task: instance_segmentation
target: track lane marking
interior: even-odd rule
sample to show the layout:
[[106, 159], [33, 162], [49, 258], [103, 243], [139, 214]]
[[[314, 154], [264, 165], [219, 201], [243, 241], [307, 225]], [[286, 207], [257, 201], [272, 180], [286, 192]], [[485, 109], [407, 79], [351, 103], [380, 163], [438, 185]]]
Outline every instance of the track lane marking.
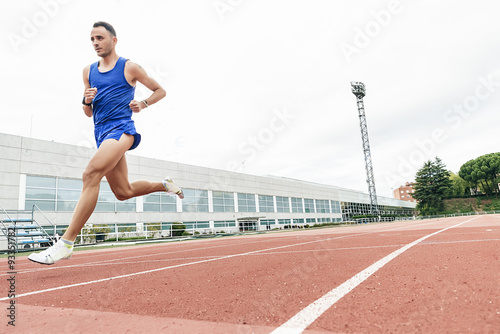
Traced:
[[[353, 235], [345, 235], [336, 237], [324, 239], [310, 241], [292, 244], [269, 248], [265, 249], [242, 253], [229, 255], [208, 259], [186, 263], [165, 267], [147, 270], [139, 272], [121, 275], [101, 279], [78, 283], [40, 290], [16, 295], [16, 299], [22, 297], [32, 295], [64, 289], [109, 281], [117, 279], [135, 276], [167, 270], [181, 267], [210, 262], [242, 256], [251, 255], [257, 253], [292, 247], [302, 245], [321, 242], [349, 237]], [[4, 301], [9, 299], [9, 297], [2, 297], [0, 301]], [[358, 234], [358, 235], [374, 233], [372, 232]]]
[[389, 262], [409, 249], [423, 241], [433, 236], [445, 231], [459, 226], [469, 222], [477, 218], [477, 217], [468, 220], [432, 233], [404, 246], [371, 265], [351, 278], [332, 290], [303, 309], [279, 327], [274, 330], [271, 334], [300, 334], [315, 321], [326, 311], [338, 301], [376, 272]]
[[[207, 249], [225, 247], [238, 246], [242, 244], [232, 243], [234, 244], [221, 245], [198, 248], [191, 248], [184, 250], [169, 251], [160, 253], [147, 254], [106, 260], [86, 262], [84, 263], [72, 265], [51, 267], [37, 268], [34, 267], [22, 270], [18, 272], [19, 274], [24, 273], [33, 273], [51, 270], [57, 270], [69, 268], [76, 268], [97, 265], [107, 262], [122, 261], [126, 259], [141, 258], [152, 256], [158, 256], [164, 254], [169, 254], [191, 251], [197, 251]], [[379, 231], [371, 231], [360, 233], [347, 234], [325, 239], [313, 240], [316, 241], [327, 241], [340, 238], [351, 237], [355, 237], [363, 235], [386, 232], [390, 232], [401, 229], [410, 228], [417, 226], [420, 227], [422, 226], [436, 223], [436, 221], [431, 221], [423, 223], [419, 221], [414, 223], [416, 224], [399, 226], [392, 228]], [[258, 240], [260, 241], [242, 243], [245, 244], [249, 244], [265, 242], [269, 240]], [[90, 256], [98, 256], [103, 254], [93, 254]], [[318, 237], [322, 237], [322, 233], [315, 236]], [[297, 238], [297, 236], [286, 236], [292, 238]], [[8, 276], [8, 274], [0, 274], [0, 276]], [[330, 233], [334, 235], [340, 234], [340, 230], [339, 233]], [[26, 263], [33, 264], [26, 259]], [[381, 227], [372, 225], [368, 227]], [[359, 227], [365, 227], [364, 225]], [[118, 248], [116, 251], [120, 251]], [[119, 263], [121, 262], [114, 262]]]
[[[16, 298], [64, 289], [109, 281], [117, 279], [141, 275], [155, 272], [187, 266], [221, 260], [236, 257], [250, 255], [263, 252], [297, 246], [333, 240], [351, 237], [353, 237], [402, 229], [415, 226], [411, 225], [405, 225], [378, 231], [370, 231], [362, 233], [350, 234], [310, 241], [275, 247], [243, 253], [228, 255], [220, 257], [208, 259], [186, 263], [165, 267], [142, 271], [140, 272], [127, 274], [89, 281], [40, 290], [16, 295]], [[70, 267], [86, 267], [86, 265], [79, 264], [81, 265], [67, 266]], [[422, 224], [418, 224], [419, 226], [431, 224], [436, 222], [429, 222]], [[4, 301], [10, 299], [7, 297], [2, 297], [0, 301]], [[49, 269], [56, 269], [60, 267], [55, 267], [53, 268], [46, 268]]]
[[[258, 253], [280, 249], [297, 246], [333, 240], [364, 235], [396, 230], [406, 228], [411, 226], [406, 225], [379, 231], [370, 231], [362, 233], [350, 234], [310, 241], [274, 247], [265, 249], [242, 253], [229, 255], [208, 259], [186, 263], [165, 267], [142, 271], [140, 272], [127, 274], [78, 283], [56, 287], [16, 295], [16, 298], [64, 289], [109, 281], [117, 279], [141, 275], [155, 272], [187, 266], [221, 260], [241, 256], [252, 255]], [[86, 265], [80, 265], [68, 266], [69, 267], [86, 267]], [[4, 301], [10, 299], [7, 297], [2, 297], [0, 301]], [[59, 268], [57, 266], [52, 269]], [[429, 222], [424, 225], [430, 224]], [[53, 268], [46, 268], [51, 269]]]
[[[401, 247], [406, 245], [403, 244], [399, 244], [395, 245], [388, 245], [366, 246], [351, 247], [331, 248], [314, 249], [306, 250], [296, 250], [298, 251], [291, 250], [287, 251], [267, 252], [257, 253], [259, 254], [248, 254], [253, 256], [266, 255], [273, 255], [305, 253], [318, 252], [327, 252], [360, 250], [371, 249]], [[130, 261], [107, 263], [87, 263], [73, 266], [57, 267], [60, 268], [78, 268], [98, 266], [127, 265], [126, 264], [138, 265], [146, 262], [150, 263], [155, 262], [166, 262], [187, 260], [204, 259], [217, 258], [218, 256], [212, 256], [209, 255], [205, 256], [182, 258], [157, 259], [153, 260]], [[466, 243], [481, 242], [500, 241], [500, 239], [474, 239], [472, 240], [439, 241], [434, 242], [430, 241], [421, 242], [418, 246], [422, 246], [440, 244], [451, 244]], [[24, 271], [18, 271], [17, 274], [25, 274], [39, 271], [35, 270], [26, 270]]]

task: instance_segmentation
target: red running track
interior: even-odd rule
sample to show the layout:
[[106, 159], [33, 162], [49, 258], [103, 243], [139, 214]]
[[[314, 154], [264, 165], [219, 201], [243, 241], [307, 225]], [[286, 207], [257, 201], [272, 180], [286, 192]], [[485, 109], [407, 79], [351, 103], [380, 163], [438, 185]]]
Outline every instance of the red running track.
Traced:
[[7, 332], [28, 333], [204, 333], [500, 333], [500, 215], [487, 215], [430, 220], [366, 225], [242, 236], [75, 252], [73, 258], [50, 266], [36, 265], [20, 255], [16, 259], [15, 291], [16, 295], [15, 328], [8, 324], [8, 266], [6, 258], [1, 261], [0, 306], [3, 311], [1, 328]]

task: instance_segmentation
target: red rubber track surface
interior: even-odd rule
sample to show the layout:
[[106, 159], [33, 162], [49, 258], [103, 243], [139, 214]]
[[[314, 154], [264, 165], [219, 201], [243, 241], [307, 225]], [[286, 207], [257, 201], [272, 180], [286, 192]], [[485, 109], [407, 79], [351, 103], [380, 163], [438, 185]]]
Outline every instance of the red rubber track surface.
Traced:
[[377, 224], [220, 238], [75, 252], [72, 259], [61, 261], [51, 266], [38, 265], [19, 255], [16, 259], [16, 300], [15, 328], [9, 325], [7, 293], [9, 289], [7, 259], [1, 259], [0, 291], [1, 331], [21, 333], [203, 333], [271, 333], [314, 302], [378, 261], [423, 237], [428, 237], [400, 253], [343, 296], [320, 314], [305, 316], [305, 333], [500, 333], [500, 216], [489, 215], [430, 220]]

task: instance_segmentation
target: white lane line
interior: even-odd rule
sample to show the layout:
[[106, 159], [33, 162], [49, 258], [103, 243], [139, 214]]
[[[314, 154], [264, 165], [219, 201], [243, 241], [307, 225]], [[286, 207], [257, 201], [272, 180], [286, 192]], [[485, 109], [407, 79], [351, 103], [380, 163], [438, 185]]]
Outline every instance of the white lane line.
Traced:
[[[324, 252], [350, 251], [355, 250], [377, 249], [382, 248], [392, 248], [405, 246], [403, 244], [399, 244], [395, 245], [362, 246], [356, 247], [329, 248], [302, 250], [294, 250], [282, 251], [264, 252], [252, 254], [247, 254], [253, 256], [289, 254], [294, 254]], [[56, 268], [70, 268], [74, 267], [79, 268], [88, 267], [107, 266], [124, 265], [128, 264], [135, 265], [146, 263], [182, 261], [204, 259], [218, 258], [218, 256], [212, 256], [209, 255], [205, 256], [184, 258], [176, 258], [160, 259], [148, 260], [128, 261], [108, 263], [96, 263], [96, 262], [81, 264], [72, 266], [58, 267]], [[475, 239], [473, 240], [438, 241], [434, 242], [430, 241], [421, 242], [418, 246], [422, 246], [438, 244], [449, 244], [466, 243], [481, 242], [500, 241], [500, 239]], [[26, 270], [17, 272], [17, 274], [24, 274], [34, 272], [39, 272], [36, 270]], [[7, 277], [7, 274], [3, 275]]]
[[[101, 279], [78, 283], [62, 286], [16, 295], [16, 298], [64, 289], [108, 281], [145, 274], [192, 265], [199, 264], [221, 260], [236, 257], [249, 255], [273, 250], [309, 244], [333, 240], [364, 235], [396, 230], [401, 228], [410, 227], [407, 225], [402, 227], [401, 226], [390, 229], [379, 231], [371, 231], [363, 233], [343, 235], [329, 238], [310, 241], [275, 247], [243, 253], [235, 254], [208, 259], [187, 263], [165, 267], [149, 270], [128, 274], [105, 278]], [[0, 301], [8, 300], [8, 297], [2, 297]]]
[[407, 250], [428, 238], [450, 229], [460, 226], [477, 218], [477, 217], [468, 220], [427, 235], [397, 250], [368, 267], [309, 305], [272, 332], [271, 334], [300, 334], [333, 305], [373, 274], [389, 262]]
[[[280, 249], [297, 246], [321, 242], [350, 237], [354, 235], [344, 235], [341, 236], [323, 239], [304, 242], [270, 248], [259, 250], [236, 254], [229, 255], [208, 259], [186, 263], [159, 268], [139, 272], [128, 274], [105, 278], [101, 279], [78, 283], [62, 286], [41, 290], [20, 294], [16, 295], [16, 298], [53, 291], [97, 283], [109, 281], [117, 279], [129, 277], [151, 273], [170, 269], [216, 261], [236, 257], [250, 255], [258, 253]], [[0, 301], [8, 300], [10, 297], [2, 297]], [[357, 235], [369, 234], [374, 232], [368, 232]]]
[[[138, 258], [143, 259], [146, 257], [150, 257], [164, 255], [171, 255], [175, 253], [204, 250], [207, 249], [245, 245], [269, 241], [263, 240], [258, 241], [246, 242], [241, 244], [233, 243], [229, 244], [198, 248], [191, 248], [183, 250], [169, 251], [158, 253], [149, 254], [125, 257], [121, 257], [114, 259], [87, 262], [78, 264], [63, 266], [47, 266], [36, 268], [33, 267], [28, 269], [18, 271], [18, 274], [36, 273], [51, 270], [59, 270], [69, 268], [79, 268], [88, 266], [101, 265], [106, 263], [115, 264], [120, 264], [122, 260]], [[351, 237], [355, 237], [363, 235], [386, 232], [413, 227], [415, 225], [403, 225], [380, 231], [371, 231], [360, 233], [356, 233], [328, 238], [329, 239], [320, 239], [314, 241], [327, 241], [339, 238]], [[419, 227], [430, 224], [434, 224], [435, 222], [422, 223], [418, 222]], [[105, 253], [103, 253], [89, 255], [92, 257], [99, 256]], [[6, 273], [0, 274], [0, 276], [10, 276]], [[341, 231], [334, 231], [337, 233], [331, 233], [334, 235], [339, 234]], [[298, 236], [286, 236], [294, 239]], [[30, 262], [26, 259], [26, 263], [33, 264]], [[118, 249], [112, 249], [117, 251], [121, 251]]]

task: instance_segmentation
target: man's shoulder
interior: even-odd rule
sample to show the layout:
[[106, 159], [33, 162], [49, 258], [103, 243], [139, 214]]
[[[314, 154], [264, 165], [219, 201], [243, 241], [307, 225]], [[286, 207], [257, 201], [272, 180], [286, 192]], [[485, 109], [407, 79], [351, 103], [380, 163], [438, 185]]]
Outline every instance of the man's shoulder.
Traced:
[[138, 64], [134, 62], [129, 59], [125, 59], [125, 67], [128, 68], [133, 69], [140, 68], [140, 64], [139, 66]]
[[125, 63], [125, 71], [128, 73], [132, 74], [134, 77], [139, 74], [142, 69], [142, 67], [138, 64], [128, 59], [127, 59]]
[[85, 66], [83, 70], [85, 72], [89, 72], [92, 66], [96, 64], [98, 64], [98, 62], [93, 62], [95, 63], [92, 63], [88, 65]]

